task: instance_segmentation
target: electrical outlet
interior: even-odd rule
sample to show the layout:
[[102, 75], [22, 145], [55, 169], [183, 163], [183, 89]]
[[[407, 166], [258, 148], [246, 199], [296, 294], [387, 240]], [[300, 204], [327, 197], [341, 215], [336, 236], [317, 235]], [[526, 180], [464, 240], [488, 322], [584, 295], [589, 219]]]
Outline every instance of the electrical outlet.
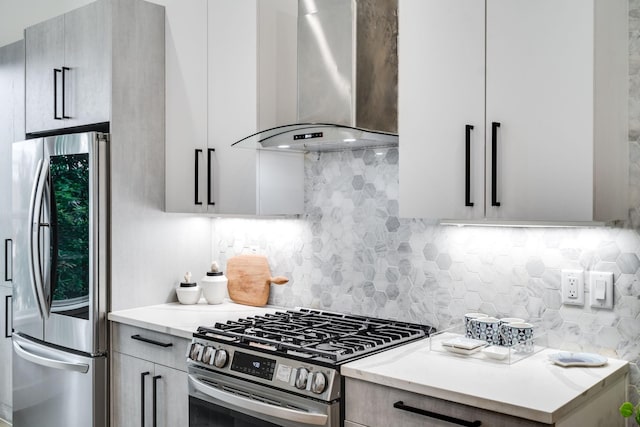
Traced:
[[561, 273], [562, 303], [570, 305], [584, 305], [585, 298], [584, 293], [584, 274], [583, 270], [573, 270], [563, 269]]

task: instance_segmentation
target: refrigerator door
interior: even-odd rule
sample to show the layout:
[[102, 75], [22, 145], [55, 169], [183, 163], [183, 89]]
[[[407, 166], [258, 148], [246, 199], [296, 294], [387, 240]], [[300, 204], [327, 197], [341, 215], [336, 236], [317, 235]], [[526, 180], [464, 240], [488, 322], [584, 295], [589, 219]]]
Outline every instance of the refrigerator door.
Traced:
[[106, 291], [107, 193], [107, 135], [92, 132], [44, 138], [44, 158], [48, 177], [45, 195], [49, 197], [50, 246], [49, 280], [45, 281], [43, 293], [46, 297], [46, 315], [44, 319], [44, 341], [95, 355], [106, 352]]
[[107, 349], [106, 318], [107, 289], [108, 191], [108, 135], [95, 132], [64, 135], [13, 143], [13, 194], [15, 242], [14, 275], [14, 327], [17, 332], [46, 342], [93, 355], [103, 354]]
[[[40, 223], [42, 207], [40, 202], [36, 203], [36, 194], [42, 201], [43, 166], [44, 162], [43, 151], [44, 139], [33, 139], [27, 141], [17, 142], [12, 145], [12, 201], [14, 240], [13, 285], [13, 326], [15, 330], [38, 339], [43, 339], [43, 316], [45, 312], [44, 296], [35, 281], [41, 279], [42, 268], [40, 264], [46, 262], [46, 253], [42, 250], [38, 252], [38, 239], [44, 244], [48, 234], [46, 222]], [[36, 270], [39, 275], [35, 275]]]
[[97, 357], [89, 357], [56, 349], [14, 333], [12, 338], [13, 350], [13, 378], [14, 382], [13, 405], [13, 427], [32, 427], [36, 426], [61, 427], [105, 427], [107, 416], [107, 397], [106, 393], [107, 371], [107, 360], [105, 356]]

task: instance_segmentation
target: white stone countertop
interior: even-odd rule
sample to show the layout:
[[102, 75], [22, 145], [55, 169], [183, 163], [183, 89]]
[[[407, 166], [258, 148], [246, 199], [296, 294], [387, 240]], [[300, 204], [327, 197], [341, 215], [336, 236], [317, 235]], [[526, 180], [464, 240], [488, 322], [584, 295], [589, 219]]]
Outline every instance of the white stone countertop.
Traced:
[[238, 304], [226, 300], [221, 304], [208, 305], [202, 298], [198, 304], [190, 305], [184, 305], [176, 302], [117, 311], [108, 313], [108, 320], [129, 325], [140, 327], [155, 331], [186, 338], [191, 339], [198, 326], [211, 326], [217, 322], [225, 322], [229, 320], [235, 320], [245, 317], [274, 312], [285, 308], [272, 306], [256, 307]]
[[508, 414], [544, 423], [552, 424], [580, 405], [586, 402], [604, 386], [617, 380], [628, 372], [628, 362], [609, 358], [603, 367], [561, 367], [549, 361], [548, 356], [560, 350], [544, 349], [526, 358], [511, 364], [488, 359], [468, 357], [430, 349], [428, 338], [342, 365], [341, 372], [343, 376], [353, 378], [450, 401]]

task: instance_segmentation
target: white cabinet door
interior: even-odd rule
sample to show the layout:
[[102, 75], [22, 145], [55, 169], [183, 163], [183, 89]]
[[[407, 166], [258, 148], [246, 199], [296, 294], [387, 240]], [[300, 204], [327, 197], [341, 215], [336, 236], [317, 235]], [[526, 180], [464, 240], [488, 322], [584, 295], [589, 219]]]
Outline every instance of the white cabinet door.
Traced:
[[47, 20], [25, 30], [25, 71], [26, 123], [26, 133], [55, 129], [63, 127], [62, 112], [62, 104], [57, 89], [60, 85], [62, 68], [64, 57], [64, 15]]
[[110, 54], [111, 50], [110, 35], [110, 14], [108, 10], [108, 2], [102, 1], [96, 1], [85, 6], [74, 10], [64, 15], [64, 26], [65, 30], [64, 41], [64, 66], [68, 68], [65, 72], [65, 89], [63, 95], [65, 99], [65, 116], [69, 117], [65, 122], [65, 127], [70, 127], [110, 121], [111, 92], [110, 65]]
[[208, 153], [207, 146], [207, 0], [193, 0], [186, 2], [179, 0], [164, 1], [166, 14], [165, 50], [166, 60], [166, 142], [165, 159], [166, 211], [171, 212], [197, 213], [207, 211], [207, 195], [206, 170]]
[[[402, 216], [425, 217], [433, 219], [568, 222], [608, 221], [627, 218], [628, 145], [626, 133], [627, 61], [626, 1], [603, 2], [575, 0], [544, 0], [533, 2], [522, 0], [430, 0], [422, 2], [399, 0], [399, 61], [400, 211]], [[469, 167], [466, 166], [466, 138], [470, 141]]]
[[[476, 0], [429, 0], [425, 1], [399, 0], [399, 116], [400, 212], [403, 217], [456, 218], [470, 219], [483, 217], [484, 213], [484, 26], [484, 3]], [[467, 135], [469, 139], [469, 172], [466, 167]], [[468, 187], [469, 197], [464, 193]]]
[[[594, 177], [593, 173], [594, 109], [594, 7], [585, 7], [585, 0], [541, 0], [533, 2], [525, 0], [487, 0], [486, 102], [487, 132], [487, 217], [520, 220], [563, 220], [592, 221]], [[496, 195], [493, 191], [494, 166], [493, 161], [493, 122], [501, 124], [496, 129]], [[499, 206], [492, 206], [494, 197]]]
[[[279, 158], [273, 153], [262, 154], [253, 149], [232, 148], [233, 143], [257, 131], [258, 121], [267, 127], [290, 123], [295, 110], [295, 87], [289, 73], [295, 72], [295, 42], [278, 43], [282, 37], [290, 37], [296, 21], [297, 2], [290, 0], [275, 0], [259, 2], [255, 0], [196, 0], [189, 2], [174, 0], [155, 0], [167, 7], [166, 58], [166, 156], [165, 209], [171, 212], [254, 215], [298, 214], [303, 212], [304, 159], [302, 155], [285, 154]], [[283, 173], [273, 169], [282, 167]], [[288, 73], [280, 72], [283, 66]]]
[[258, 7], [256, 0], [209, 0], [208, 37], [208, 89], [209, 109], [208, 122], [209, 128], [208, 147], [216, 150], [212, 157], [212, 203], [210, 211], [225, 214], [257, 214], [256, 176], [257, 172], [256, 151], [252, 149], [242, 149], [231, 147], [232, 143], [257, 131], [258, 109], [257, 89], [258, 81], [257, 29]]

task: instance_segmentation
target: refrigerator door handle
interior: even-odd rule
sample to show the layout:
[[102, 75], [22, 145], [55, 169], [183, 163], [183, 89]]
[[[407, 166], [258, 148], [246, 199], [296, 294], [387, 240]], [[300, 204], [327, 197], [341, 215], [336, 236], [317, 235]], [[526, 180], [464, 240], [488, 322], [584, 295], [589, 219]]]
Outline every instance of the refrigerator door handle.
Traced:
[[31, 204], [31, 208], [29, 226], [29, 231], [30, 237], [29, 242], [30, 266], [38, 305], [42, 318], [50, 314], [44, 293], [44, 278], [42, 266], [41, 245], [41, 228], [50, 226], [41, 222], [41, 213], [46, 184], [48, 178], [49, 162], [45, 160], [40, 162], [38, 168], [38, 176], [36, 182], [34, 195]]
[[88, 364], [63, 361], [40, 356], [29, 352], [22, 347], [15, 341], [13, 341], [14, 352], [21, 357], [26, 360], [36, 364], [51, 368], [83, 373], [84, 374], [88, 372], [89, 368]]

